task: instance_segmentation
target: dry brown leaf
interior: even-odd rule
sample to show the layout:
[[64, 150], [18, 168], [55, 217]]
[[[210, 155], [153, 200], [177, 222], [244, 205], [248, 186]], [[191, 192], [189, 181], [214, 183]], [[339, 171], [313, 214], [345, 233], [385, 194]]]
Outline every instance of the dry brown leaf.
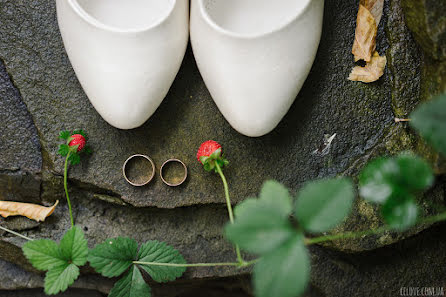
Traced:
[[360, 3], [361, 4], [371, 13], [375, 20], [377, 27], [379, 24], [383, 13], [384, 1], [385, 0], [361, 0]]
[[359, 60], [364, 60], [367, 62], [371, 61], [372, 53], [375, 51], [376, 45], [377, 25], [373, 16], [367, 8], [360, 4], [357, 17], [357, 24], [355, 34], [355, 40], [353, 45], [352, 52], [354, 56], [355, 62]]
[[383, 75], [386, 64], [386, 56], [379, 56], [378, 52], [375, 52], [369, 63], [367, 63], [365, 67], [357, 66], [353, 68], [350, 74], [348, 79], [352, 81], [360, 81], [366, 83], [373, 82], [377, 80]]
[[13, 216], [24, 216], [36, 221], [44, 221], [47, 217], [53, 213], [55, 209], [59, 202], [58, 200], [53, 206], [49, 207], [28, 203], [25, 203], [6, 201], [0, 201], [0, 215], [4, 217]]

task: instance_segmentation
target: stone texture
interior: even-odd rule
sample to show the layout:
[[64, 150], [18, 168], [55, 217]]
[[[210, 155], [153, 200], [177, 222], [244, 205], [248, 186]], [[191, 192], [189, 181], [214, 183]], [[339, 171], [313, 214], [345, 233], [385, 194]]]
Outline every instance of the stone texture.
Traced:
[[403, 5], [406, 17], [407, 24], [413, 32], [416, 39], [421, 46], [429, 55], [435, 59], [440, 60], [446, 59], [446, 2], [434, 0], [421, 0], [417, 1], [407, 0], [403, 0]]
[[[325, 176], [332, 176], [343, 173], [357, 159], [365, 156], [368, 150], [376, 146], [394, 124], [393, 119], [391, 80], [396, 73], [387, 72], [379, 82], [372, 84], [352, 82], [346, 79], [353, 65], [351, 46], [354, 35], [357, 1], [327, 1], [323, 36], [314, 66], [306, 83], [287, 116], [273, 132], [261, 138], [250, 138], [239, 135], [225, 121], [213, 102], [200, 76], [189, 48], [181, 69], [167, 97], [153, 117], [140, 128], [129, 131], [118, 130], [105, 123], [91, 106], [78, 82], [67, 58], [57, 26], [54, 1], [20, 1], [1, 0], [0, 54], [32, 115], [40, 136], [46, 166], [57, 174], [62, 175], [63, 160], [57, 156], [58, 132], [63, 129], [85, 128], [89, 133], [94, 154], [70, 172], [71, 178], [80, 183], [100, 188], [134, 206], [141, 207], [153, 206], [165, 208], [223, 202], [219, 177], [204, 172], [194, 156], [200, 143], [209, 138], [218, 140], [223, 144], [227, 157], [234, 165], [226, 170], [235, 203], [256, 194], [263, 181], [268, 178], [276, 178], [295, 190], [305, 181]], [[121, 167], [124, 160], [132, 153], [142, 153], [150, 155], [158, 165], [170, 157], [180, 158], [189, 165], [190, 177], [184, 186], [177, 188], [166, 187], [159, 178], [146, 187], [136, 188], [127, 184], [121, 175]], [[321, 145], [325, 133], [337, 133], [330, 154], [324, 157], [314, 156], [310, 153]], [[380, 52], [384, 53], [388, 45], [384, 30], [384, 18], [378, 41]], [[417, 72], [419, 61], [413, 59], [406, 66]], [[412, 100], [417, 94], [402, 96], [397, 100]], [[416, 45], [409, 44], [408, 52]]]
[[19, 91], [13, 84], [2, 61], [0, 59], [0, 113], [1, 117], [0, 134], [0, 199], [5, 200], [25, 201], [36, 202], [40, 201], [40, 179], [38, 175], [40, 172], [42, 164], [42, 158], [40, 152], [40, 145], [36, 128], [33, 123], [31, 116], [21, 98]]
[[[94, 153], [70, 170], [70, 182], [76, 223], [83, 228], [91, 246], [109, 237], [130, 236], [141, 242], [151, 239], [163, 240], [179, 249], [188, 262], [233, 261], [233, 248], [222, 238], [221, 231], [227, 219], [221, 182], [218, 176], [204, 172], [194, 155], [201, 141], [212, 139], [220, 141], [231, 164], [225, 169], [234, 203], [257, 194], [264, 179], [275, 178], [295, 191], [306, 181], [318, 178], [345, 175], [355, 178], [367, 161], [381, 154], [392, 154], [411, 149], [430, 160], [438, 172], [445, 172], [440, 159], [407, 125], [394, 123], [394, 117], [407, 117], [420, 100], [427, 100], [446, 89], [446, 66], [418, 46], [406, 25], [401, 0], [385, 0], [385, 10], [378, 32], [377, 47], [381, 55], [387, 55], [388, 66], [383, 77], [377, 82], [369, 84], [347, 81], [347, 77], [354, 65], [351, 52], [358, 0], [326, 0], [323, 34], [315, 63], [305, 84], [286, 117], [272, 133], [260, 138], [247, 138], [236, 133], [217, 110], [201, 78], [189, 47], [179, 73], [168, 95], [154, 116], [140, 128], [128, 131], [113, 128], [103, 121], [90, 104], [78, 82], [64, 50], [56, 19], [54, 0], [0, 0], [0, 60], [0, 125], [0, 195], [5, 199], [47, 204], [59, 198], [62, 202], [54, 214], [43, 223], [35, 223], [23, 218], [0, 220], [1, 224], [35, 238], [50, 238], [59, 240], [69, 225], [62, 181], [63, 159], [57, 155], [59, 130], [83, 128], [88, 131]], [[418, 277], [419, 283], [436, 285], [437, 280], [445, 278], [444, 268], [435, 268], [436, 275], [429, 268], [437, 265], [428, 261], [431, 254], [444, 263], [444, 256], [427, 243], [405, 248], [405, 242], [375, 251], [365, 252], [399, 241], [428, 227], [421, 226], [405, 234], [387, 234], [331, 243], [330, 248], [312, 247], [313, 261], [312, 285], [307, 296], [388, 296], [403, 283], [409, 285]], [[133, 153], [149, 154], [159, 166], [166, 159], [176, 157], [185, 161], [189, 168], [189, 179], [182, 187], [167, 188], [158, 177], [147, 187], [135, 188], [127, 184], [121, 176], [121, 165]], [[0, 289], [37, 288], [41, 286], [41, 278], [19, 252], [24, 240], [0, 232], [0, 258], [17, 264], [10, 276], [0, 272]], [[186, 289], [199, 283], [197, 279], [220, 278], [229, 281], [246, 272], [229, 267], [189, 269], [184, 277], [170, 286], [171, 292], [186, 282], [184, 294], [171, 296], [196, 296]], [[376, 208], [358, 199], [351, 217], [335, 231], [368, 229], [380, 226], [381, 222]], [[444, 204], [444, 180], [440, 179], [435, 187], [420, 199], [425, 214], [432, 214], [438, 204]], [[311, 153], [323, 143], [324, 134], [337, 134], [329, 154], [322, 157]], [[409, 263], [419, 269], [413, 273], [402, 257], [397, 257], [399, 251], [422, 255]], [[90, 277], [100, 284], [106, 282], [87, 267], [82, 270], [84, 277]], [[108, 288], [93, 288], [86, 279], [85, 285], [80, 280], [79, 287], [107, 292]], [[442, 234], [428, 231], [426, 237]], [[380, 257], [392, 264], [385, 266]], [[384, 257], [386, 253], [397, 256], [392, 258]], [[367, 293], [368, 286], [374, 294]]]

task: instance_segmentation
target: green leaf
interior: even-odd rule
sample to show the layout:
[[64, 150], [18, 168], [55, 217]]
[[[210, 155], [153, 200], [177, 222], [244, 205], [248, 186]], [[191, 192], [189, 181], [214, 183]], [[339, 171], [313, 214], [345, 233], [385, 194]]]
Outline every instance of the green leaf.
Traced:
[[119, 276], [131, 266], [136, 258], [138, 250], [138, 246], [137, 242], [129, 238], [119, 237], [112, 239], [107, 239], [104, 243], [96, 245], [94, 249], [89, 252], [88, 260], [93, 268], [104, 276], [109, 277]]
[[434, 178], [432, 171], [428, 164], [419, 157], [406, 153], [390, 158], [379, 158], [369, 163], [361, 173], [359, 178], [360, 188], [360, 195], [365, 199], [373, 202], [382, 204], [386, 202], [391, 196], [396, 195], [403, 189], [410, 193], [414, 191], [419, 191], [427, 188], [432, 185]]
[[68, 158], [68, 159], [72, 165], [76, 165], [76, 164], [80, 163], [80, 156], [76, 153], [72, 153]]
[[74, 227], [69, 230], [66, 233], [63, 237], [60, 243], [60, 249], [62, 256], [68, 261], [70, 261], [74, 264], [78, 266], [83, 266], [87, 262], [88, 250], [87, 240], [85, 239], [83, 231], [77, 227]]
[[310, 274], [310, 263], [308, 253], [303, 241], [303, 234], [297, 234], [275, 250], [263, 256], [254, 267], [253, 278], [254, 289], [256, 297], [293, 297], [298, 296], [304, 292], [308, 283]]
[[39, 240], [27, 241], [22, 248], [23, 252], [26, 257], [35, 268], [39, 270], [48, 270], [53, 267], [62, 265], [66, 263], [60, 252], [59, 248], [56, 242], [50, 240], [44, 239]]
[[66, 144], [61, 144], [59, 147], [58, 154], [63, 155], [61, 156], [66, 156], [68, 153], [70, 149], [68, 145]]
[[234, 214], [236, 219], [246, 215], [245, 214], [246, 212], [249, 213], [251, 208], [256, 207], [258, 202], [258, 199], [256, 198], [248, 198], [237, 204], [237, 205], [234, 209]]
[[399, 195], [390, 197], [382, 207], [381, 212], [385, 222], [398, 231], [402, 231], [406, 230], [416, 224], [418, 213], [418, 207], [413, 196], [409, 194], [403, 195], [405, 196]]
[[[174, 263], [181, 264], [185, 264], [186, 262], [182, 256], [177, 250], [163, 242], [155, 241], [148, 241], [141, 246], [139, 252], [138, 257], [138, 261], [147, 262]], [[185, 271], [187, 267], [154, 266], [156, 265], [145, 265], [139, 264], [144, 270], [148, 272], [152, 279], [158, 282], [163, 282], [172, 281], [181, 276]]]
[[322, 232], [330, 230], [344, 220], [351, 210], [353, 200], [355, 196], [352, 182], [347, 178], [342, 178], [338, 179], [328, 179], [311, 182], [307, 184], [300, 190], [296, 205], [295, 212], [298, 220], [304, 229], [310, 232]]
[[291, 198], [287, 189], [282, 185], [275, 181], [266, 181], [262, 187], [259, 199], [247, 199], [235, 208], [235, 214], [236, 218], [234, 224], [227, 224], [225, 228], [225, 233], [227, 238], [234, 243], [239, 245], [241, 248], [253, 253], [262, 254], [266, 253], [276, 248], [295, 234], [292, 226], [289, 220], [289, 216], [292, 210]]
[[53, 295], [64, 291], [71, 285], [72, 285], [79, 275], [79, 269], [76, 265], [72, 264], [64, 263], [64, 264], [51, 268], [46, 274], [44, 285], [45, 289], [45, 293], [48, 295]]
[[71, 136], [71, 133], [69, 131], [65, 130], [63, 131], [61, 131], [59, 135], [59, 138], [66, 140]]
[[287, 218], [283, 216], [280, 207], [274, 207], [274, 205], [268, 205], [258, 200], [253, 203], [250, 201], [246, 203], [250, 205], [241, 211], [237, 211], [237, 216], [234, 224], [228, 223], [225, 228], [225, 234], [228, 239], [242, 248], [252, 253], [263, 254], [276, 248], [295, 234], [291, 224]]
[[140, 271], [136, 266], [132, 266], [127, 274], [122, 278], [118, 281], [116, 283], [110, 292], [109, 297], [151, 297], [151, 290], [144, 280]]
[[446, 95], [442, 95], [421, 105], [411, 114], [411, 126], [415, 128], [434, 148], [446, 156]]
[[260, 200], [273, 204], [277, 209], [277, 210], [281, 212], [284, 217], [288, 217], [292, 211], [292, 204], [290, 195], [288, 190], [285, 186], [278, 182], [273, 180], [267, 180], [263, 185], [260, 194]]

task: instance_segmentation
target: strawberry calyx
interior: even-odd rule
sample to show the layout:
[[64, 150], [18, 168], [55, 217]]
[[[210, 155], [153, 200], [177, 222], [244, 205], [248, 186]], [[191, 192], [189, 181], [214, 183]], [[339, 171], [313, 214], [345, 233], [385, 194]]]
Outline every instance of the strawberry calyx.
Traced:
[[206, 171], [213, 171], [217, 172], [217, 165], [222, 168], [230, 162], [223, 157], [221, 145], [217, 142], [212, 140], [207, 141], [202, 143], [199, 149], [197, 154], [197, 158], [203, 166]]
[[67, 131], [61, 131], [58, 137], [67, 141], [63, 144], [60, 144], [58, 152], [61, 155], [67, 157], [69, 162], [73, 165], [79, 164], [80, 160], [80, 154], [84, 152], [88, 154], [92, 152], [90, 148], [87, 144], [86, 145], [88, 137], [86, 133], [82, 130], [74, 130], [73, 132]]

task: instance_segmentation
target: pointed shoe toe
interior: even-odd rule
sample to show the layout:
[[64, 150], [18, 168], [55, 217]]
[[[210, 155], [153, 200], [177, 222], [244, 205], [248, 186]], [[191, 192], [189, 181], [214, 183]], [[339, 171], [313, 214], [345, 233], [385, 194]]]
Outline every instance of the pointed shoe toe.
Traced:
[[122, 129], [131, 129], [142, 125], [156, 110], [166, 95], [177, 74], [184, 56], [188, 41], [189, 1], [178, 0], [59, 0], [56, 2], [59, 27], [68, 56], [79, 81], [93, 106], [104, 119], [113, 126]]
[[191, 43], [199, 70], [212, 97], [221, 112], [234, 129], [242, 134], [253, 137], [265, 135], [275, 128], [288, 111], [300, 90], [310, 70], [317, 52], [322, 30], [323, 8], [324, 0], [280, 0], [276, 1], [266, 0], [191, 0]]

